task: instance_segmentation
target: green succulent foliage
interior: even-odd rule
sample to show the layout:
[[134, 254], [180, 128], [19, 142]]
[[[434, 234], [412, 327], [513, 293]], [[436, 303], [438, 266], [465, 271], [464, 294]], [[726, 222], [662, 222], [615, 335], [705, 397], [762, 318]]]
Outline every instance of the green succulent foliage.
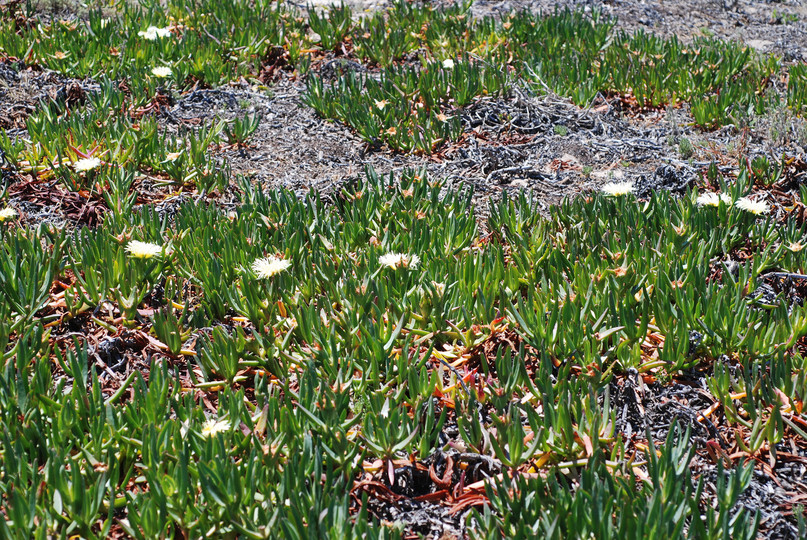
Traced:
[[388, 68], [381, 72], [379, 79], [348, 73], [327, 87], [317, 76], [310, 76], [305, 101], [322, 116], [342, 121], [354, 129], [370, 144], [386, 144], [396, 151], [430, 153], [443, 143], [458, 139], [462, 133], [462, 127], [455, 109], [469, 104], [476, 98], [483, 95], [500, 95], [507, 92], [509, 78], [506, 71], [501, 70], [493, 61], [476, 61], [466, 56], [450, 64], [429, 61], [419, 68]]
[[[19, 29], [13, 16], [3, 18], [0, 48], [5, 54], [47, 67], [72, 76], [98, 78], [102, 75], [119, 80], [127, 80], [150, 96], [162, 84], [191, 87], [197, 81], [214, 87], [238, 77], [256, 74], [260, 69], [260, 63], [271, 47], [283, 45], [287, 34], [302, 29], [301, 25], [284, 6], [268, 1], [254, 3], [242, 1], [223, 4], [211, 1], [177, 0], [164, 5], [145, 0], [134, 4], [121, 4], [113, 16], [105, 17], [101, 10], [90, 10], [86, 20], [61, 21], [55, 20], [41, 24], [34, 23]], [[168, 78], [161, 78], [151, 72], [156, 66], [169, 66], [173, 72]]]
[[[701, 38], [685, 45], [675, 37], [663, 38], [641, 31], [631, 34], [613, 31], [614, 23], [596, 11], [589, 16], [577, 11], [556, 11], [552, 14], [514, 13], [499, 22], [489, 19], [473, 20], [467, 16], [467, 6], [457, 5], [441, 9], [426, 7], [413, 14], [413, 8], [396, 3], [388, 14], [377, 13], [361, 20], [354, 37], [357, 54], [384, 69], [382, 77], [393, 77], [399, 90], [383, 96], [364, 84], [357, 85], [353, 74], [346, 74], [327, 91], [318, 79], [309, 80], [308, 104], [324, 117], [337, 119], [351, 126], [369, 143], [381, 139], [397, 151], [425, 150], [416, 144], [401, 144], [395, 136], [382, 136], [392, 123], [380, 122], [367, 112], [374, 100], [397, 103], [413, 94], [406, 86], [406, 76], [387, 70], [424, 46], [428, 53], [420, 58], [425, 72], [418, 99], [431, 109], [435, 99], [448, 99], [456, 107], [467, 105], [474, 97], [506, 92], [513, 77], [502, 77], [494, 69], [478, 70], [465, 63], [451, 75], [441, 74], [431, 77], [426, 67], [430, 59], [452, 60], [470, 51], [483, 60], [478, 65], [505, 66], [538, 92], [550, 90], [569, 97], [580, 106], [588, 105], [598, 93], [631, 94], [640, 107], [656, 107], [688, 101], [697, 125], [707, 130], [763, 113], [785, 102], [798, 111], [804, 102], [799, 89], [804, 87], [802, 66], [792, 66], [786, 95], [768, 91], [771, 78], [782, 70], [777, 58], [757, 56], [751, 49], [730, 42]], [[409, 118], [411, 108], [402, 103], [401, 109], [390, 108], [398, 121]], [[429, 125], [419, 122], [419, 130], [429, 132]]]
[[[412, 453], [423, 459], [439, 444], [447, 408], [433, 397], [438, 389], [452, 398], [461, 443], [513, 473], [538, 458], [559, 475], [540, 480], [505, 474], [502, 486], [490, 486], [491, 508], [476, 515], [475, 535], [631, 535], [670, 534], [682, 527], [696, 537], [749, 535], [756, 527], [753, 516], [738, 512], [735, 499], [748, 482], [748, 468], [718, 474], [718, 507], [699, 512], [696, 506], [705, 484], [685, 467], [694, 446], [677, 436], [647, 454], [649, 479], [638, 483], [625, 464], [625, 442], [618, 436], [607, 390], [612, 374], [634, 369], [666, 377], [726, 354], [739, 358], [740, 370], [716, 361], [707, 383], [731, 421], [749, 429], [748, 452], [782, 440], [785, 429], [801, 430], [786, 412], [807, 396], [804, 361], [792, 346], [807, 333], [805, 308], [757, 298], [758, 280], [772, 269], [795, 272], [805, 265], [804, 252], [781, 248], [805, 238], [804, 225], [781, 226], [728, 204], [698, 206], [695, 192], [678, 199], [659, 193], [644, 201], [598, 194], [564, 203], [543, 218], [528, 194], [504, 198], [491, 210], [489, 240], [480, 243], [469, 192], [449, 189], [416, 170], [394, 177], [368, 172], [327, 205], [314, 193], [302, 199], [284, 190], [265, 192], [244, 182], [241, 203], [233, 214], [209, 205], [184, 203], [171, 221], [150, 210], [111, 217], [95, 231], [83, 230], [68, 238], [44, 228], [26, 233], [5, 232], [3, 243], [7, 259], [0, 312], [16, 326], [3, 326], [0, 415], [6, 435], [0, 447], [6, 465], [0, 483], [8, 508], [1, 525], [11, 538], [60, 532], [100, 537], [124, 509], [128, 534], [145, 538], [178, 528], [191, 537], [212, 530], [251, 537], [303, 535], [316, 526], [321, 536], [356, 536], [371, 530], [372, 517], [349, 519], [351, 502], [331, 494], [348, 491], [364, 460], [391, 461]], [[64, 296], [75, 318], [89, 312], [103, 325], [98, 307], [111, 305], [133, 321], [148, 324], [169, 355], [152, 359], [147, 384], [137, 370], [112, 394], [104, 393], [87, 342], [52, 350], [40, 311], [56, 275], [67, 268], [77, 277]], [[504, 319], [522, 336], [524, 346], [480, 359], [481, 383], [467, 384], [433, 358], [439, 351], [476, 350]], [[198, 390], [219, 392], [216, 414], [204, 413], [178, 380], [177, 361], [186, 366]], [[707, 279], [711, 269], [740, 244], [754, 256], [717, 279]], [[166, 247], [156, 257], [134, 260], [122, 232]], [[657, 361], [642, 356], [640, 346], [649, 330], [665, 337]], [[747, 193], [750, 171], [731, 183], [716, 177], [732, 200]], [[252, 263], [267, 256], [291, 263], [271, 275], [259, 275]], [[160, 286], [163, 296], [150, 320], [139, 315], [136, 308]], [[579, 468], [583, 484], [571, 490], [563, 474]], [[396, 537], [401, 529], [381, 527], [374, 534]], [[694, 349], [689, 338], [694, 329], [704, 336]], [[182, 346], [195, 336], [195, 355]], [[244, 400], [244, 385], [254, 389], [252, 400]], [[534, 493], [526, 501], [509, 493]]]
[[353, 26], [352, 13], [351, 8], [343, 3], [339, 5], [333, 5], [329, 6], [326, 13], [321, 13], [312, 7], [307, 8], [308, 19], [308, 23], [311, 30], [319, 36], [319, 45], [325, 50], [334, 50], [349, 34]]
[[[199, 86], [212, 87], [243, 79], [257, 81], [265, 65], [283, 58], [302, 73], [310, 72], [314, 47], [330, 51], [349, 43], [351, 54], [381, 71], [370, 75], [343, 74], [329, 85], [311, 72], [305, 102], [324, 117], [346, 123], [370, 144], [386, 144], [399, 152], [432, 153], [446, 142], [457, 140], [462, 132], [458, 111], [482, 96], [506, 95], [517, 81], [540, 93], [551, 91], [567, 96], [580, 106], [588, 106], [598, 94], [629, 94], [641, 108], [688, 102], [697, 127], [712, 129], [786, 105], [799, 113], [804, 108], [805, 67], [797, 64], [787, 68], [787, 89], [780, 93], [770, 82], [784, 71], [776, 57], [760, 55], [736, 43], [701, 37], [686, 45], [674, 37], [663, 38], [641, 31], [632, 34], [614, 31], [614, 21], [597, 12], [557, 10], [551, 13], [514, 12], [499, 20], [490, 17], [473, 19], [468, 1], [439, 7], [396, 0], [389, 9], [357, 18], [346, 5], [332, 6], [324, 14], [310, 7], [304, 14], [275, 2], [173, 0], [162, 7], [144, 0], [137, 4], [125, 4], [113, 17], [104, 18], [100, 11], [90, 9], [87, 20], [41, 22], [15, 7], [0, 21], [0, 53], [77, 77], [92, 77], [101, 82], [101, 91], [87, 97], [92, 106], [67, 116], [64, 102], [56, 103], [29, 119], [30, 155], [22, 157], [19, 140], [0, 141], [5, 154], [36, 169], [58, 167], [67, 184], [83, 190], [83, 179], [62, 165], [75, 161], [75, 150], [98, 148], [110, 163], [133, 162], [168, 175], [176, 183], [197, 182], [206, 190], [221, 186], [221, 177], [208, 178], [215, 167], [198, 155], [165, 160], [165, 154], [179, 151], [181, 144], [164, 145], [149, 123], [133, 131], [135, 120], [119, 113], [147, 110], [150, 103]], [[223, 127], [229, 144], [245, 143], [260, 121], [255, 114]], [[171, 69], [166, 77], [153, 70], [159, 66]]]
[[[479, 96], [506, 93], [515, 80], [522, 80], [539, 93], [550, 90], [569, 97], [580, 106], [588, 105], [600, 93], [630, 94], [640, 107], [655, 107], [689, 101], [696, 125], [708, 130], [764, 113], [784, 103], [798, 111], [803, 107], [804, 68], [798, 64], [790, 68], [786, 95], [771, 91], [770, 80], [783, 69], [776, 57], [760, 56], [736, 43], [700, 38], [685, 45], [675, 37], [663, 38], [641, 31], [632, 34], [613, 31], [614, 23], [596, 11], [589, 16], [578, 11], [558, 10], [551, 14], [513, 13], [501, 21], [467, 18], [467, 6], [458, 5], [442, 9], [424, 8], [413, 14], [412, 7], [396, 3], [386, 16], [381, 13], [362, 19], [354, 37], [357, 54], [382, 68], [381, 80], [390, 79], [395, 83], [391, 91], [379, 93], [374, 83], [361, 80], [351, 73], [342, 76], [328, 88], [316, 77], [310, 78], [307, 101], [320, 115], [345, 122], [370, 143], [384, 142], [399, 151], [427, 151], [424, 146], [398, 133], [385, 133], [394, 124], [373, 114], [373, 102], [398, 104], [385, 110], [399, 122], [412, 117], [412, 105], [406, 102], [412, 95], [430, 110], [449, 103], [455, 108], [463, 107]], [[407, 73], [391, 68], [406, 64], [402, 58], [417, 51], [423, 48], [420, 92], [407, 85]], [[457, 62], [454, 69], [441, 70], [443, 60], [461, 58], [472, 50], [475, 62]], [[419, 132], [435, 131], [432, 141], [446, 138], [421, 118], [415, 123]], [[437, 67], [428, 68], [435, 59]]]
[[3, 231], [0, 253], [0, 297], [6, 310], [3, 324], [8, 334], [21, 331], [33, 322], [36, 315], [48, 302], [51, 285], [61, 269], [61, 253], [64, 248], [64, 235], [42, 227], [36, 231]]
[[705, 514], [701, 507], [705, 486], [704, 478], [694, 483], [688, 465], [694, 453], [687, 433], [672, 428], [657, 457], [655, 446], [648, 450], [648, 476], [640, 482], [632, 473], [624, 477], [615, 477], [603, 461], [594, 461], [580, 476], [578, 486], [572, 486], [564, 476], [535, 477], [515, 476], [488, 486], [487, 491], [492, 506], [469, 518], [479, 520], [479, 526], [469, 528], [471, 538], [517, 538], [538, 537], [554, 539], [567, 538], [629, 538], [633, 539], [662, 538], [755, 538], [760, 518], [734, 506], [743, 490], [749, 485], [753, 468], [748, 465], [726, 472], [721, 465], [717, 473], [716, 492], [717, 508], [709, 507]]
[[798, 112], [804, 110], [805, 105], [807, 105], [807, 65], [803, 64], [797, 64], [790, 67], [789, 72], [789, 76], [787, 90], [787, 101], [788, 105]]
[[224, 130], [228, 143], [233, 144], [244, 144], [255, 132], [259, 126], [261, 119], [261, 114], [251, 114], [235, 118], [232, 122], [225, 125]]
[[[220, 135], [224, 129], [228, 141], [243, 143], [255, 132], [261, 119], [257, 116], [248, 116], [229, 125], [220, 122], [176, 135], [170, 135], [161, 130], [153, 117], [138, 118], [138, 103], [124, 95], [121, 90], [108, 79], [102, 79], [100, 90], [83, 104], [67, 108], [64, 104], [54, 103], [34, 113], [26, 120], [27, 139], [8, 140], [5, 152], [13, 158], [13, 163], [19, 170], [36, 174], [42, 178], [56, 177], [63, 186], [71, 191], [102, 193], [115, 216], [131, 212], [135, 199], [130, 188], [137, 177], [157, 175], [154, 179], [158, 184], [195, 187], [200, 191], [223, 190], [229, 183], [228, 166], [211, 154], [210, 148], [222, 142]], [[99, 162], [87, 171], [82, 166], [82, 160], [94, 159]]]
[[[440, 433], [452, 417], [460, 444], [502, 469], [502, 480], [487, 485], [488, 508], [467, 518], [473, 537], [635, 537], [752, 538], [760, 521], [736, 505], [753, 469], [744, 465], [713, 478], [715, 506], [700, 506], [708, 479], [691, 477], [691, 439], [675, 428], [660, 447], [648, 436], [647, 477], [638, 480], [615, 422], [608, 389], [614, 375], [633, 370], [666, 379], [691, 368], [709, 369], [708, 385], [730, 422], [749, 431], [737, 444], [750, 453], [783, 440], [786, 430], [807, 438], [793, 414], [807, 396], [807, 368], [795, 345], [807, 335], [807, 307], [759, 294], [762, 282], [778, 273], [800, 273], [807, 264], [805, 226], [790, 218], [785, 224], [738, 209], [733, 201], [780, 178], [784, 165], [757, 158], [734, 179], [721, 178], [715, 166], [707, 176], [731, 201], [699, 206], [696, 194], [611, 197], [601, 194], [566, 201], [542, 215], [527, 192], [493, 203], [482, 239], [468, 188], [452, 188], [414, 169], [386, 177], [369, 170], [326, 202], [317, 194], [263, 189], [238, 179], [237, 205], [226, 211], [206, 198], [187, 199], [170, 213], [138, 205], [139, 181], [205, 194], [234, 187], [228, 166], [213, 149], [247, 142], [261, 122], [258, 114], [168, 134], [151, 114], [186, 90], [256, 77], [278, 47], [303, 72], [309, 49], [351, 50], [375, 72], [342, 73], [331, 82], [311, 73], [304, 101], [324, 117], [346, 123], [371, 145], [384, 144], [397, 151], [429, 153], [462, 136], [461, 111], [483, 96], [503, 96], [520, 80], [538, 92], [553, 90], [587, 106], [598, 93], [630, 93], [643, 108], [688, 100], [697, 125], [712, 128], [780, 104], [803, 111], [804, 66], [789, 67], [786, 99], [771, 92], [769, 80], [782, 67], [734, 43], [615, 33], [612, 19], [568, 11], [473, 20], [469, 2], [440, 7], [396, 0], [389, 10], [356, 19], [344, 5], [303, 17], [280, 2], [175, 0], [121, 5], [111, 19], [92, 9], [86, 19], [37, 21], [29, 4], [0, 15], [0, 53], [77, 77], [93, 77], [98, 87], [76, 103], [61, 98], [43, 104], [27, 120], [25, 138], [0, 132], [3, 167], [57, 182], [82, 196], [104, 198], [110, 210], [96, 229], [19, 228], [0, 223], [0, 538], [106, 537], [116, 525], [135, 538], [191, 537], [300, 538], [402, 538], [402, 526], [381, 522], [348, 494], [368, 461], [381, 460], [390, 485], [395, 479], [394, 460], [447, 449]], [[110, 390], [93, 339], [75, 339], [65, 328], [89, 323], [112, 336], [122, 325], [161, 350]], [[517, 332], [519, 345], [478, 354], [505, 326]], [[479, 356], [479, 372], [466, 379], [446, 362], [471, 353]], [[656, 357], [648, 359], [641, 349], [649, 331], [664, 339]], [[520, 474], [540, 457], [546, 480]], [[131, 242], [156, 243], [158, 251], [138, 257]], [[200, 407], [198, 392], [216, 393], [215, 405]], [[731, 266], [731, 254], [741, 247], [750, 257]], [[151, 71], [159, 66], [172, 68], [165, 78]], [[55, 311], [61, 288], [65, 312]]]

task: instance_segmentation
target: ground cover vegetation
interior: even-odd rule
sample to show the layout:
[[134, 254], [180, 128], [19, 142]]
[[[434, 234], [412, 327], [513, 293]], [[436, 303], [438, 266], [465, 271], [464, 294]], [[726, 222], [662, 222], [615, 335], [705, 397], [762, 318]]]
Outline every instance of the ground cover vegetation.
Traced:
[[[807, 99], [807, 69], [717, 38], [688, 41], [614, 30], [614, 22], [600, 15], [566, 11], [473, 19], [467, 3], [443, 7], [397, 1], [388, 9], [358, 16], [345, 6], [301, 11], [273, 2], [174, 1], [129, 3], [67, 19], [45, 17], [29, 2], [0, 7], [0, 53], [4, 67], [48, 69], [90, 86], [71, 85], [0, 135], [4, 184], [0, 220], [0, 536], [7, 538], [85, 537], [393, 538], [427, 536], [586, 538], [754, 538], [770, 531], [754, 506], [744, 502], [753, 477], [807, 461], [805, 339], [807, 333], [805, 203], [793, 160], [748, 159], [735, 175], [704, 166], [697, 189], [636, 195], [631, 184], [614, 182], [541, 213], [529, 192], [491, 202], [484, 222], [472, 210], [472, 190], [451, 188], [420, 169], [384, 176], [370, 169], [331, 197], [262, 188], [231, 172], [222, 150], [245, 147], [262, 120], [260, 112], [170, 132], [159, 123], [160, 114], [181, 95], [242, 80], [262, 88], [281, 75], [306, 78], [305, 103], [323, 117], [346, 124], [373, 149], [429, 154], [466, 136], [461, 113], [484, 96], [506, 96], [515, 86], [535, 93], [554, 92], [585, 108], [608, 96], [638, 110], [688, 105], [697, 128], [710, 130], [779, 108], [800, 116]], [[44, 192], [77, 207], [68, 227], [23, 222], [13, 194]], [[797, 498], [777, 534], [807, 534]], [[328, 58], [331, 76], [310, 68]]]

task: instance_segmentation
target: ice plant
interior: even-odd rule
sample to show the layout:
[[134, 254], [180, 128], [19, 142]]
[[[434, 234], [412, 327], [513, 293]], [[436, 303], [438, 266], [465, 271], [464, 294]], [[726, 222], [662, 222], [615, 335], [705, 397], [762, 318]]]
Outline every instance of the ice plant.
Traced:
[[170, 77], [172, 75], [172, 71], [170, 67], [164, 66], [159, 66], [152, 68], [151, 72], [155, 77], [162, 78]]
[[287, 269], [291, 266], [291, 262], [275, 256], [272, 256], [258, 259], [253, 263], [252, 268], [253, 272], [260, 278], [267, 279]]
[[153, 243], [131, 240], [127, 246], [126, 250], [132, 257], [142, 259], [148, 259], [160, 254], [162, 251], [162, 246]]
[[93, 157], [80, 159], [73, 164], [74, 169], [78, 172], [87, 172], [96, 168], [101, 165], [101, 160], [97, 158]]
[[730, 196], [724, 193], [718, 194], [714, 192], [706, 192], [698, 196], [696, 203], [700, 206], [719, 206], [720, 202], [727, 204], [732, 204], [732, 200]]
[[146, 31], [142, 31], [138, 32], [138, 36], [142, 37], [148, 40], [154, 41], [162, 37], [169, 37], [171, 34], [170, 27], [160, 28], [153, 26], [149, 26]]
[[708, 192], [702, 194], [697, 197], [696, 203], [700, 206], [718, 206], [720, 202], [720, 198], [716, 193], [712, 192]]
[[446, 284], [441, 282], [437, 282], [433, 280], [432, 279], [431, 283], [437, 296], [442, 296], [445, 292]]
[[788, 244], [787, 249], [791, 251], [792, 252], [799, 252], [806, 246], [799, 241], [793, 241]]
[[212, 437], [221, 432], [228, 431], [231, 427], [228, 421], [224, 420], [208, 419], [203, 425], [201, 430], [201, 434], [205, 437]]
[[629, 194], [633, 192], [634, 188], [633, 183], [628, 181], [629, 182], [610, 182], [605, 184], [601, 187], [601, 191], [607, 195], [612, 196], [621, 196]]
[[420, 258], [416, 255], [405, 254], [393, 252], [390, 252], [383, 255], [379, 258], [379, 262], [382, 266], [386, 266], [390, 268], [396, 268], [401, 267], [414, 268], [420, 263]]
[[10, 207], [7, 207], [0, 210], [0, 222], [4, 222], [12, 219], [18, 215], [15, 209]]
[[740, 209], [751, 213], [755, 215], [759, 215], [766, 214], [770, 211], [770, 207], [768, 203], [764, 201], [754, 201], [747, 197], [742, 197], [735, 202], [735, 206]]

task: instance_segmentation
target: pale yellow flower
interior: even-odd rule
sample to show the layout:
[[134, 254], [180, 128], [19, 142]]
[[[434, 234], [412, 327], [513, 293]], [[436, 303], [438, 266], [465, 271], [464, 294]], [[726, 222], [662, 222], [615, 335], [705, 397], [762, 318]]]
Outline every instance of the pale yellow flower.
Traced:
[[156, 32], [156, 27], [151, 26], [145, 31], [139, 31], [138, 36], [142, 37], [148, 40], [157, 40], [158, 36]]
[[633, 193], [634, 189], [632, 182], [610, 182], [605, 184], [601, 187], [601, 191], [606, 194], [610, 196], [621, 196]]
[[224, 420], [209, 419], [202, 425], [201, 434], [205, 437], [209, 438], [214, 436], [219, 433], [227, 431], [231, 429], [231, 425], [228, 421]]
[[450, 58], [446, 58], [448, 59], [443, 60], [442, 64], [445, 69], [453, 69], [455, 65], [454, 60]]
[[17, 211], [13, 208], [7, 207], [0, 210], [0, 222], [4, 222], [12, 219], [17, 216]]
[[740, 209], [751, 213], [755, 215], [759, 215], [766, 214], [770, 211], [770, 207], [768, 203], [764, 201], [754, 201], [747, 197], [742, 197], [735, 202], [735, 206]]
[[147, 259], [151, 258], [162, 253], [162, 246], [152, 243], [135, 240], [131, 240], [127, 246], [126, 250], [133, 258]]
[[696, 202], [700, 206], [718, 206], [720, 202], [719, 196], [713, 192], [709, 192], [698, 195]]
[[379, 258], [379, 262], [382, 266], [386, 266], [390, 268], [397, 268], [401, 267], [414, 268], [419, 264], [420, 258], [416, 255], [405, 254], [393, 252], [386, 253]]
[[146, 31], [142, 31], [138, 32], [138, 36], [142, 37], [148, 40], [154, 41], [162, 37], [169, 37], [171, 34], [170, 27], [160, 28], [153, 26], [149, 26]]
[[393, 268], [398, 266], [402, 258], [402, 254], [396, 253], [389, 253], [382, 255], [379, 259], [379, 263], [383, 266], [387, 266]]
[[388, 104], [387, 100], [375, 100], [374, 103], [375, 107], [380, 110], [383, 110]]
[[159, 66], [152, 68], [151, 72], [155, 77], [162, 78], [166, 78], [171, 76], [173, 72], [170, 67], [164, 66]]
[[712, 206], [717, 207], [721, 202], [726, 204], [731, 205], [733, 201], [729, 195], [724, 193], [719, 194], [712, 192], [706, 192], [698, 196], [696, 203], [700, 206]]
[[260, 278], [267, 279], [287, 269], [291, 266], [291, 262], [271, 255], [270, 257], [258, 259], [253, 263], [252, 268], [253, 272]]
[[94, 169], [101, 165], [100, 159], [94, 157], [77, 160], [73, 165], [74, 169], [78, 172], [86, 172]]

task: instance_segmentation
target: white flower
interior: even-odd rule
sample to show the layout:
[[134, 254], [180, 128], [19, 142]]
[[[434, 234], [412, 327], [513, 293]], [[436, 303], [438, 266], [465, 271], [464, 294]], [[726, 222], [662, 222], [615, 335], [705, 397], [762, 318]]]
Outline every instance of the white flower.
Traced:
[[227, 431], [232, 428], [228, 421], [224, 420], [208, 419], [203, 425], [201, 430], [201, 434], [205, 437], [212, 437], [221, 432]]
[[13, 208], [7, 207], [0, 210], [0, 222], [4, 222], [9, 220], [17, 216], [17, 211]]
[[720, 202], [720, 199], [717, 193], [711, 192], [700, 194], [697, 198], [696, 202], [698, 206], [718, 206]]
[[724, 193], [719, 194], [712, 192], [705, 192], [698, 196], [696, 203], [700, 206], [712, 206], [717, 207], [722, 202], [726, 204], [731, 205], [733, 201], [729, 195]]
[[158, 36], [156, 31], [156, 27], [151, 26], [145, 31], [139, 31], [138, 36], [142, 37], [148, 40], [157, 40], [159, 36]]
[[170, 27], [160, 28], [153, 26], [149, 26], [146, 31], [142, 31], [138, 32], [138, 36], [145, 38], [145, 39], [154, 41], [162, 37], [169, 37], [171, 34]]
[[610, 182], [605, 184], [601, 187], [601, 191], [606, 194], [612, 196], [620, 196], [629, 194], [634, 191], [634, 187], [632, 182]]
[[258, 259], [253, 263], [252, 268], [253, 272], [260, 278], [267, 279], [287, 269], [291, 266], [291, 262], [271, 255], [270, 257]]
[[446, 58], [448, 59], [443, 60], [442, 64], [445, 69], [453, 69], [455, 65], [454, 61], [450, 58]]
[[148, 259], [160, 254], [162, 251], [162, 246], [156, 244], [134, 240], [131, 240], [127, 246], [126, 250], [131, 256], [135, 258]]
[[735, 206], [740, 209], [751, 213], [755, 215], [767, 214], [770, 210], [770, 207], [766, 201], [754, 201], [747, 197], [742, 197], [735, 202]]
[[419, 264], [420, 258], [416, 255], [402, 254], [400, 253], [390, 252], [379, 257], [379, 262], [382, 266], [386, 266], [392, 268], [405, 267], [410, 268], [414, 268]]
[[101, 161], [97, 158], [92, 157], [78, 160], [73, 164], [74, 168], [77, 172], [86, 172], [96, 168], [101, 165]]
[[389, 253], [382, 255], [379, 259], [379, 263], [383, 266], [387, 266], [393, 268], [397, 267], [401, 259], [402, 255], [397, 253]]
[[151, 73], [155, 76], [159, 78], [164, 78], [172, 76], [172, 71], [170, 67], [164, 66], [158, 66], [151, 69]]

